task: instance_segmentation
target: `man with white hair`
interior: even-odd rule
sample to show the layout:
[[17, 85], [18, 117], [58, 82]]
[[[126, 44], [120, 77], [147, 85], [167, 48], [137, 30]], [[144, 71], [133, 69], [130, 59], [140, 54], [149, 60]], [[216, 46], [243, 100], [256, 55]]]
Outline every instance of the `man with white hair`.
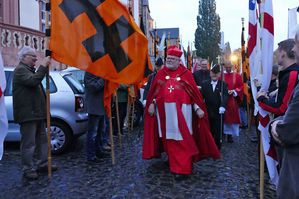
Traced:
[[[277, 194], [278, 198], [299, 198], [299, 191], [298, 187], [299, 183], [299, 127], [298, 123], [299, 117], [298, 110], [299, 112], [299, 83], [295, 88], [289, 101], [287, 109], [284, 115], [277, 118], [271, 123], [271, 132], [272, 136], [277, 144], [281, 146], [282, 152], [282, 162], [281, 160], [279, 179], [277, 190]], [[299, 64], [299, 26], [297, 26], [295, 40], [295, 44], [292, 50], [296, 58], [296, 63]]]
[[143, 151], [142, 158], [149, 159], [159, 157], [161, 152], [166, 152], [168, 156], [170, 169], [175, 175], [175, 180], [181, 180], [191, 173], [193, 167], [193, 163], [203, 159], [211, 157], [216, 159], [220, 158], [220, 154], [210, 132], [209, 123], [205, 104], [192, 76], [192, 73], [180, 64], [180, 58], [183, 52], [179, 50], [177, 46], [169, 46], [167, 51], [166, 66], [159, 70], [155, 77], [147, 97], [147, 103], [145, 109], [144, 136], [143, 145]]
[[[13, 103], [14, 121], [20, 124], [21, 144], [21, 150], [22, 168], [24, 177], [30, 179], [38, 179], [38, 172], [47, 172], [47, 155], [48, 151], [47, 142], [47, 138], [45, 129], [46, 111], [46, 98], [44, 89], [41, 83], [48, 70], [48, 67], [50, 63], [50, 57], [46, 57], [42, 62], [40, 67], [35, 71], [35, 64], [37, 60], [36, 51], [28, 46], [24, 46], [24, 48], [19, 51], [18, 55], [20, 62], [14, 71], [12, 88], [13, 94]], [[33, 160], [33, 156], [36, 149], [38, 153], [36, 164], [37, 168], [36, 170]], [[52, 170], [56, 170], [56, 167], [52, 167]]]

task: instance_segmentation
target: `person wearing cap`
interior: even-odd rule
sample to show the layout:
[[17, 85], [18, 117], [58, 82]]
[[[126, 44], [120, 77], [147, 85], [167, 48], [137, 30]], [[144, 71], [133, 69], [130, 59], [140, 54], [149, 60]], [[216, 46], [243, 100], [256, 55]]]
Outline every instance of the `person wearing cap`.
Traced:
[[161, 57], [159, 57], [155, 63], [155, 66], [154, 73], [150, 74], [148, 81], [144, 90], [143, 97], [143, 106], [145, 106], [146, 102], [147, 95], [151, 87], [153, 81], [158, 71], [162, 68], [163, 64], [163, 61]]
[[220, 154], [214, 141], [209, 128], [208, 117], [203, 99], [195, 83], [191, 72], [179, 63], [182, 52], [175, 46], [170, 46], [167, 51], [166, 65], [158, 72], [154, 80], [147, 97], [147, 101], [145, 109], [144, 134], [142, 159], [160, 158], [163, 151], [168, 155], [170, 169], [175, 175], [175, 180], [180, 180], [186, 177], [187, 174], [191, 174], [193, 163], [203, 159], [211, 157], [216, 159], [220, 158]]
[[[208, 115], [211, 131], [212, 134], [215, 142], [219, 150], [221, 148], [220, 137], [221, 133], [221, 125], [220, 120], [221, 114], [224, 114], [225, 112], [229, 96], [228, 94], [227, 83], [219, 79], [220, 75], [220, 65], [216, 65], [211, 69], [210, 73], [211, 81], [207, 80], [202, 83], [202, 85], [201, 94], [202, 94], [206, 104]], [[223, 85], [223, 89], [221, 94], [221, 84]], [[221, 102], [221, 95], [223, 96], [223, 100]]]
[[225, 110], [224, 121], [224, 132], [227, 136], [227, 141], [231, 143], [233, 142], [232, 136], [239, 136], [239, 126], [241, 122], [239, 111], [239, 103], [241, 103], [243, 99], [243, 90], [244, 86], [241, 75], [237, 73], [232, 71], [232, 69], [233, 65], [232, 65], [231, 61], [226, 61], [224, 65], [225, 69], [223, 76], [223, 80], [228, 83], [228, 91], [229, 97], [226, 112]]

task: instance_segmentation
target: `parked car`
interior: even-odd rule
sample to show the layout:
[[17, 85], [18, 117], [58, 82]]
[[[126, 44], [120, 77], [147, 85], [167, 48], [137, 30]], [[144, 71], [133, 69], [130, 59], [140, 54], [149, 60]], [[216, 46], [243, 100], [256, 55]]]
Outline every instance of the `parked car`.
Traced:
[[[136, 98], [135, 102], [134, 117], [134, 126], [138, 126], [140, 123], [141, 118], [142, 120], [144, 108], [142, 104], [143, 93], [144, 89], [142, 87], [140, 90], [140, 97], [138, 101]], [[75, 77], [84, 87], [84, 79], [85, 71], [79, 69], [74, 67], [69, 67], [63, 70], [70, 73]], [[113, 102], [111, 109], [112, 113], [115, 112], [116, 114], [116, 111], [114, 103]], [[112, 114], [112, 118], [114, 121], [115, 117], [115, 114]], [[116, 124], [116, 122], [113, 122], [113, 124]]]
[[[52, 151], [55, 155], [61, 153], [67, 149], [75, 138], [87, 131], [88, 114], [86, 112], [84, 104], [84, 96], [85, 88], [68, 72], [50, 71], [50, 104], [51, 122], [50, 126], [51, 132], [51, 139]], [[14, 123], [12, 97], [12, 82], [14, 67], [4, 67], [7, 83], [7, 87], [4, 93], [5, 97], [5, 102], [9, 124], [8, 133], [4, 141], [20, 141], [21, 137], [19, 130], [19, 124]], [[42, 84], [46, 89], [46, 78], [44, 78]]]

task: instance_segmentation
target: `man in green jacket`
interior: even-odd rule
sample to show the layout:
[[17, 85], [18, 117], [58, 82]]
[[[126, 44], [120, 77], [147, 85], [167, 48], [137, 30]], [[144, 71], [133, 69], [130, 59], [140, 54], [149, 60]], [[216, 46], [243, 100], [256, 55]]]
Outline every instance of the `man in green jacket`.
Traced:
[[[41, 83], [48, 69], [50, 62], [50, 57], [46, 57], [42, 62], [40, 67], [35, 71], [35, 64], [37, 60], [37, 56], [34, 49], [24, 45], [24, 47], [18, 54], [20, 62], [14, 71], [13, 78], [13, 105], [14, 121], [20, 124], [21, 142], [21, 153], [23, 176], [29, 179], [37, 179], [38, 177], [37, 171], [43, 172], [47, 171], [47, 155], [48, 151], [47, 142], [47, 138], [45, 129], [46, 111], [46, 99], [45, 92]], [[37, 170], [35, 167], [33, 160], [34, 150], [38, 150], [37, 163], [36, 161]], [[52, 170], [56, 170], [58, 168], [53, 167]]]

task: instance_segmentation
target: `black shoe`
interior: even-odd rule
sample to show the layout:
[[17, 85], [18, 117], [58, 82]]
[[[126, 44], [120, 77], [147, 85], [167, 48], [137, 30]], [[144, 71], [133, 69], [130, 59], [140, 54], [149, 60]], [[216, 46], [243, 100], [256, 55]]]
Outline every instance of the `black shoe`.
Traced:
[[232, 135], [228, 135], [227, 138], [228, 143], [233, 143], [233, 140]]
[[110, 157], [110, 153], [102, 152], [97, 153], [96, 155], [98, 159], [106, 158]]
[[259, 138], [257, 137], [252, 137], [250, 140], [251, 142], [256, 143], [258, 142]]
[[174, 177], [176, 181], [180, 181], [184, 180], [189, 176], [185, 174], [180, 174], [176, 173], [175, 172]]
[[[48, 166], [42, 166], [44, 167], [39, 167], [37, 168], [37, 172], [44, 173], [48, 172]], [[58, 167], [57, 169], [57, 166], [53, 165], [51, 167], [52, 172], [55, 171], [57, 171]]]
[[241, 125], [240, 127], [241, 129], [245, 129], [248, 128], [248, 125], [245, 126]]
[[24, 177], [31, 180], [35, 180], [39, 177], [38, 176], [37, 172], [32, 170], [27, 170], [29, 171], [25, 171], [23, 174]]
[[100, 159], [96, 158], [90, 158], [92, 159], [87, 159], [87, 161], [85, 162], [90, 163], [97, 164], [102, 162]]

